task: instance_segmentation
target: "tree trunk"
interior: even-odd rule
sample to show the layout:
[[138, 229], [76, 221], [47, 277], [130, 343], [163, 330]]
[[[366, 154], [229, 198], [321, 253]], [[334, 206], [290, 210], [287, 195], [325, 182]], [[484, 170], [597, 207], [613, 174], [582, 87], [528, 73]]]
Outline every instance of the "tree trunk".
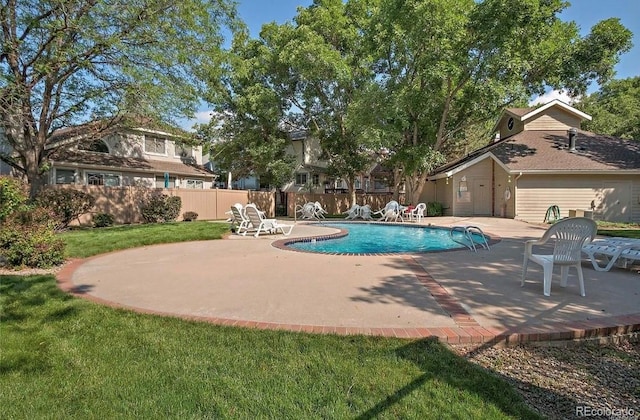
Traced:
[[349, 196], [349, 205], [350, 207], [357, 203], [356, 202], [356, 197], [355, 182], [353, 177], [348, 177], [346, 181], [347, 183], [348, 190]]
[[411, 175], [406, 177], [406, 185], [405, 189], [406, 195], [405, 199], [407, 203], [415, 205], [419, 203], [422, 192], [426, 183], [426, 177], [424, 173], [420, 172], [420, 173]]

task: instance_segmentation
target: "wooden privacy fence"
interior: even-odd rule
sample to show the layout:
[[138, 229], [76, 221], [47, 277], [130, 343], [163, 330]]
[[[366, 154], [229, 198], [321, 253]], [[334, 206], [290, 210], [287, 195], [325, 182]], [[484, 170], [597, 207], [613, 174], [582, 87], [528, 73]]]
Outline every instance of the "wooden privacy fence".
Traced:
[[[287, 215], [294, 218], [295, 209], [296, 205], [302, 205], [308, 202], [319, 202], [326, 211], [330, 214], [340, 214], [347, 211], [352, 205], [349, 194], [335, 194], [287, 193]], [[384, 207], [385, 204], [394, 199], [392, 193], [377, 193], [373, 194], [356, 194], [356, 204], [363, 205], [369, 204], [374, 212]], [[399, 202], [403, 204], [404, 194], [400, 194]]]
[[130, 186], [121, 187], [88, 186], [72, 185], [56, 185], [48, 187], [62, 189], [67, 188], [80, 190], [90, 194], [96, 199], [95, 205], [89, 214], [81, 216], [79, 224], [90, 224], [94, 214], [101, 213], [113, 214], [116, 224], [122, 224], [139, 223], [143, 222], [140, 209], [141, 206], [149, 196], [155, 192], [160, 192], [168, 196], [177, 196], [181, 198], [181, 208], [178, 219], [182, 221], [182, 216], [185, 212], [192, 211], [198, 213], [198, 220], [218, 220], [225, 219], [229, 216], [225, 214], [233, 204], [240, 203], [244, 205], [248, 203], [254, 203], [270, 217], [275, 217], [275, 192], [218, 189], [202, 190], [173, 188], [169, 189], [156, 189]]

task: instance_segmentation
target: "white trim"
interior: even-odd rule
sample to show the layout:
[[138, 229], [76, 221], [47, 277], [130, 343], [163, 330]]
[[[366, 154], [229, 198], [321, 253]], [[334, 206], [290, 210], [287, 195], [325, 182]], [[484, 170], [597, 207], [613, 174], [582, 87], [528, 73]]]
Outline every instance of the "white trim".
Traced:
[[491, 152], [487, 152], [471, 160], [444, 172], [441, 172], [434, 176], [427, 178], [430, 180], [442, 179], [447, 178], [468, 168], [488, 158], [492, 159], [506, 172], [510, 174], [513, 173], [506, 165], [498, 159]]
[[558, 106], [562, 108], [566, 111], [576, 115], [584, 119], [591, 121], [592, 117], [586, 113], [582, 112], [571, 106], [557, 99], [555, 99], [546, 104], [520, 117], [520, 121], [522, 122], [554, 106]]

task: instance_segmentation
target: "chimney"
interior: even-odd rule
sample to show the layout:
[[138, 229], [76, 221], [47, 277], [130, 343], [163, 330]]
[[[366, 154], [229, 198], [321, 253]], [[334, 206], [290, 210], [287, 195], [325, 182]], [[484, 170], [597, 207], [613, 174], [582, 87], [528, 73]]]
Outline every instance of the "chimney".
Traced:
[[569, 140], [569, 151], [571, 152], [575, 152], [576, 150], [576, 146], [577, 130], [574, 126], [568, 130]]

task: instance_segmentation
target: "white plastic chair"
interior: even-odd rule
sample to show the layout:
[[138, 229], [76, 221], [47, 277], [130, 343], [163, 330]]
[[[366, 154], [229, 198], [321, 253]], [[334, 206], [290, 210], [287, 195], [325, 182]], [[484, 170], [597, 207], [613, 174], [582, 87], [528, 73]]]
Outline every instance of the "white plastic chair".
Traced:
[[360, 207], [358, 204], [354, 204], [350, 209], [345, 212], [341, 213], [343, 214], [347, 214], [345, 220], [355, 219], [360, 216]]
[[411, 210], [410, 215], [409, 213], [410, 220], [416, 220], [419, 224], [424, 216], [424, 212], [426, 211], [426, 204], [424, 203], [418, 203], [415, 208]]
[[[551, 283], [554, 265], [559, 265], [561, 269], [561, 286], [566, 287], [569, 267], [575, 267], [578, 275], [581, 296], [585, 296], [585, 291], [583, 275], [581, 264], [581, 251], [583, 246], [595, 238], [597, 231], [597, 225], [593, 220], [582, 217], [562, 219], [551, 226], [539, 240], [530, 240], [525, 243], [522, 277], [521, 286], [524, 286], [528, 263], [532, 261], [542, 266], [544, 274], [543, 283], [543, 291], [545, 296], [550, 296]], [[534, 254], [532, 247], [547, 244], [552, 242], [554, 246], [552, 254]]]
[[245, 214], [242, 204], [236, 203], [231, 208], [230, 212], [232, 216], [232, 225], [235, 225], [236, 233], [240, 234], [244, 236], [247, 232], [251, 230], [251, 223]]
[[261, 232], [276, 233], [280, 231], [283, 235], [288, 236], [291, 232], [294, 226], [279, 223], [276, 219], [270, 219], [264, 218], [263, 214], [257, 208], [254, 204], [247, 204], [244, 209], [246, 216], [250, 221], [252, 226], [257, 232], [253, 235], [257, 238]]

